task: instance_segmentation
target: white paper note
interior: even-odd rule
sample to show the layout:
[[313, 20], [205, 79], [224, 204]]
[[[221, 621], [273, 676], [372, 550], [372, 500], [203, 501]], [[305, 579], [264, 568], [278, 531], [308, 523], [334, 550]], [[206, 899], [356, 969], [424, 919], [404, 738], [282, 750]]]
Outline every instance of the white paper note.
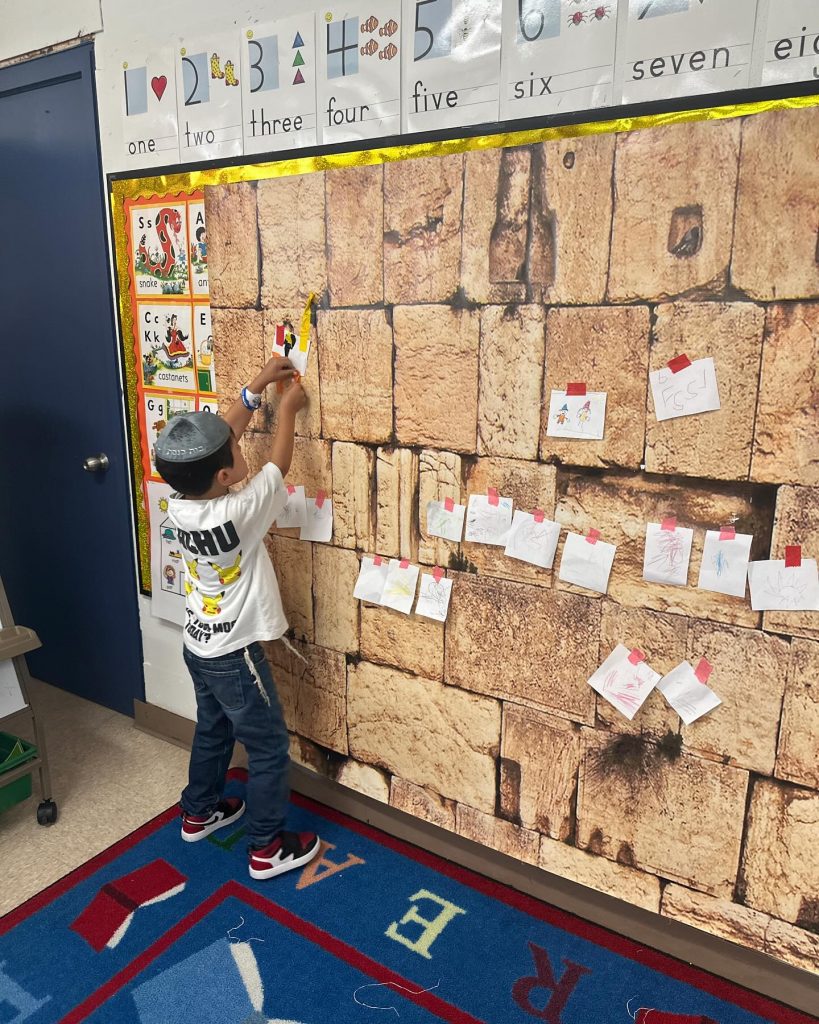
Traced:
[[648, 522], [644, 555], [643, 578], [650, 582], [683, 586], [687, 585], [688, 571], [694, 530], [686, 528], [663, 529], [661, 524]]
[[752, 540], [752, 535], [736, 534], [733, 539], [720, 540], [720, 531], [707, 531], [705, 541], [698, 583], [698, 588], [743, 598], [745, 594], [745, 585]]
[[466, 507], [460, 504], [454, 503], [451, 511], [447, 510], [444, 501], [428, 501], [426, 512], [427, 534], [431, 536], [437, 536], [453, 542], [460, 542], [463, 532]]
[[16, 713], [26, 707], [13, 662], [8, 660], [0, 663], [0, 718]]
[[443, 622], [447, 617], [453, 581], [445, 577], [436, 580], [432, 574], [422, 574], [418, 599], [415, 609], [416, 614]]
[[300, 528], [300, 539], [327, 543], [331, 541], [333, 528], [333, 513], [332, 502], [329, 498], [325, 498], [320, 508], [316, 503], [316, 498], [306, 498], [306, 524]]
[[507, 556], [533, 564], [545, 569], [551, 569], [552, 567], [560, 532], [560, 524], [544, 519], [537, 521], [533, 513], [515, 509], [512, 525], [508, 534], [505, 552]]
[[692, 666], [688, 661], [683, 661], [657, 683], [657, 687], [663, 694], [670, 705], [680, 716], [685, 723], [689, 725], [712, 709], [720, 705], [721, 701], [708, 685], [698, 679]]
[[469, 497], [466, 521], [465, 541], [505, 546], [508, 531], [512, 523], [513, 503], [512, 498], [498, 497], [497, 504], [492, 504], [487, 494], [474, 494]]
[[615, 649], [588, 680], [589, 685], [627, 718], [632, 719], [660, 678], [658, 674], [643, 660], [634, 665], [629, 659], [631, 652], [625, 645], [618, 644]]
[[559, 580], [601, 593], [606, 593], [610, 574], [617, 546], [598, 540], [592, 544], [582, 535], [569, 533], [566, 538], [559, 571]]
[[695, 360], [687, 367], [675, 372], [669, 366], [665, 366], [649, 374], [655, 413], [658, 421], [679, 417], [699, 414], [720, 409], [720, 402], [714, 361], [711, 357]]
[[301, 528], [307, 524], [307, 509], [305, 491], [304, 486], [298, 485], [294, 487], [291, 494], [289, 486], [287, 501], [276, 521], [277, 528]]
[[381, 599], [379, 603], [384, 606], [392, 608], [405, 614], [409, 614], [412, 608], [420, 567], [409, 564], [402, 568], [402, 562], [397, 559], [391, 559]]
[[302, 342], [300, 328], [296, 329], [291, 322], [276, 324], [271, 353], [289, 359], [294, 367], [302, 377], [306, 375], [312, 340], [312, 328]]
[[247, 28], [242, 34], [242, 81], [244, 154], [272, 151], [317, 145], [315, 21], [312, 12], [306, 10], [301, 14]]
[[785, 560], [764, 560], [749, 563], [748, 570], [752, 609], [756, 611], [773, 610], [786, 610], [790, 611], [805, 610], [814, 611], [819, 610], [819, 579], [816, 560], [803, 558], [799, 566], [786, 566]]
[[548, 436], [588, 440], [603, 440], [607, 392], [589, 392], [584, 395], [568, 395], [563, 390], [551, 390], [549, 414], [546, 432]]
[[364, 556], [361, 561], [360, 572], [354, 590], [354, 597], [359, 600], [380, 604], [386, 583], [389, 567], [388, 562], [380, 558], [377, 565], [374, 557]]

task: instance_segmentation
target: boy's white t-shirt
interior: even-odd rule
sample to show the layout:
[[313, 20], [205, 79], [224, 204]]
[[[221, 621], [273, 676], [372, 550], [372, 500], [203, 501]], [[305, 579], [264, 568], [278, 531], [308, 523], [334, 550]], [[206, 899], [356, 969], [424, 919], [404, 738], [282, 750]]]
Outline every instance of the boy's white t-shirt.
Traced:
[[282, 606], [276, 575], [263, 539], [287, 502], [287, 493], [280, 470], [274, 463], [268, 464], [239, 492], [212, 499], [185, 498], [175, 495], [169, 500], [169, 514], [184, 552], [186, 596], [185, 646], [193, 653], [204, 658], [213, 658], [243, 649], [255, 641], [279, 639], [289, 627]]

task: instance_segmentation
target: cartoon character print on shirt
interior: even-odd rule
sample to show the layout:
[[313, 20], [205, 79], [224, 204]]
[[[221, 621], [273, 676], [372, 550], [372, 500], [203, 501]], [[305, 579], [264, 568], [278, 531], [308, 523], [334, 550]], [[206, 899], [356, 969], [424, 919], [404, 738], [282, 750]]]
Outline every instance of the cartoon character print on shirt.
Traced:
[[238, 580], [241, 575], [241, 563], [242, 553], [240, 549], [235, 560], [232, 565], [225, 567], [213, 562], [209, 562], [210, 568], [215, 571], [218, 576], [220, 584], [224, 586], [229, 586]]
[[211, 616], [217, 616], [221, 614], [222, 610], [219, 606], [225, 595], [225, 590], [214, 596], [201, 595], [202, 601], [202, 610], [204, 615]]

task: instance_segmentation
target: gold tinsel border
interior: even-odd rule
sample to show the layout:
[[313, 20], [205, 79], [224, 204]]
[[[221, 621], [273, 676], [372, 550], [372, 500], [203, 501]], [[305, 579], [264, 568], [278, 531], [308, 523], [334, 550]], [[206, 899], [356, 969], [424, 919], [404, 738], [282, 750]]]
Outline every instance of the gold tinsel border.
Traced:
[[233, 184], [302, 174], [331, 169], [373, 165], [404, 160], [499, 148], [518, 147], [556, 140], [626, 132], [706, 120], [723, 120], [782, 110], [806, 109], [819, 105], [819, 96], [802, 96], [608, 120], [602, 121], [432, 142], [414, 143], [349, 152], [283, 159], [272, 162], [239, 165], [145, 177], [113, 180], [110, 184], [123, 351], [133, 456], [134, 497], [137, 503], [138, 547], [143, 590], [150, 592], [150, 560], [147, 513], [144, 504], [143, 473], [137, 404], [137, 373], [129, 276], [129, 259], [124, 201], [194, 192], [209, 186]]

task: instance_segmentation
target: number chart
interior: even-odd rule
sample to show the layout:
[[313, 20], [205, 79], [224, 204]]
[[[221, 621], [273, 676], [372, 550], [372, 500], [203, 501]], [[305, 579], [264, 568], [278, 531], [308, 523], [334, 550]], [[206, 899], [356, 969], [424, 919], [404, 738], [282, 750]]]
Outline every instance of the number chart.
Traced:
[[245, 154], [317, 145], [315, 22], [312, 13], [246, 28], [242, 45], [242, 72], [243, 132]]
[[121, 166], [128, 169], [174, 163], [179, 160], [178, 123], [175, 86], [174, 53], [172, 48], [167, 47], [154, 51], [116, 51], [111, 57], [112, 72], [106, 79], [111, 102], [117, 105], [120, 116], [110, 120], [120, 131], [118, 151]]
[[501, 25], [500, 5], [493, 0], [403, 0], [406, 43], [402, 63], [402, 82], [404, 98], [403, 132], [418, 132], [495, 121], [499, 117]]
[[[141, 522], [153, 537], [155, 524], [149, 520], [148, 485], [157, 486], [162, 481], [156, 470], [154, 448], [159, 433], [175, 416], [196, 410], [217, 412], [216, 373], [208, 289], [208, 248], [203, 195], [200, 191], [123, 201], [127, 259], [127, 289], [122, 287], [126, 276], [120, 271], [122, 317], [123, 331], [131, 334], [124, 338], [125, 356], [135, 363], [134, 385], [129, 389], [137, 478], [136, 489], [143, 499]], [[143, 563], [142, 586], [147, 589], [146, 567]]]
[[318, 116], [324, 143], [336, 143], [395, 135], [400, 131], [401, 111], [401, 63], [402, 37], [400, 0], [379, 0], [371, 3], [356, 3], [343, 7], [324, 9], [316, 18], [317, 32], [316, 44], [318, 75]]
[[223, 32], [193, 40], [186, 40], [177, 53], [176, 74], [180, 154], [182, 162], [235, 156], [242, 154], [242, 114], [240, 40], [236, 32]]
[[503, 23], [501, 119], [512, 119], [606, 106], [612, 104], [618, 0], [578, 5], [577, 0], [515, 0], [504, 5]]

